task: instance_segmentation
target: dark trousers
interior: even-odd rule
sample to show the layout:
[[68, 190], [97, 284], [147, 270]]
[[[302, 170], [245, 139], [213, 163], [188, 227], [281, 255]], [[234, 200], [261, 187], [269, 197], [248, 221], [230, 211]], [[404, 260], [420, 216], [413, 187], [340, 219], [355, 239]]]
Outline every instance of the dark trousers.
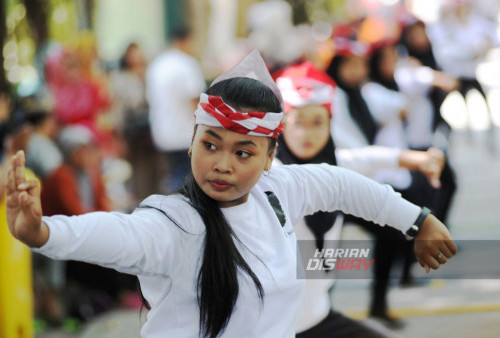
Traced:
[[[446, 224], [447, 219], [457, 187], [456, 175], [446, 156], [444, 166], [440, 176], [441, 186], [439, 189], [435, 189], [430, 186], [426, 178], [421, 173], [412, 173], [412, 186], [417, 185], [421, 187], [420, 189], [412, 189], [402, 192], [403, 197], [416, 204], [421, 206], [425, 206], [431, 209], [433, 214], [442, 222]], [[425, 151], [429, 148], [411, 148], [415, 150]]]
[[[406, 269], [402, 274], [408, 274], [411, 263], [415, 261], [413, 250], [413, 242], [406, 241], [403, 234], [399, 231], [389, 226], [382, 227], [371, 222], [347, 214], [344, 221], [358, 224], [367, 230], [375, 237], [374, 254], [373, 258], [375, 259], [373, 281], [371, 288], [371, 297], [370, 314], [383, 314], [388, 312], [387, 296], [390, 283], [390, 273], [393, 266], [398, 258], [402, 258]], [[424, 175], [418, 172], [412, 172], [412, 184], [406, 189], [399, 191], [404, 198], [417, 205], [429, 205], [425, 201], [430, 195], [429, 191], [430, 187]]]
[[481, 95], [486, 99], [486, 94], [482, 86], [478, 81], [477, 79], [464, 78], [460, 78], [460, 86], [458, 90], [462, 96], [466, 96], [468, 92], [474, 89], [478, 90]]
[[361, 338], [380, 338], [384, 336], [363, 325], [363, 324], [347, 317], [337, 312], [332, 311], [325, 319], [313, 327], [296, 335], [297, 338], [326, 338], [330, 337]]

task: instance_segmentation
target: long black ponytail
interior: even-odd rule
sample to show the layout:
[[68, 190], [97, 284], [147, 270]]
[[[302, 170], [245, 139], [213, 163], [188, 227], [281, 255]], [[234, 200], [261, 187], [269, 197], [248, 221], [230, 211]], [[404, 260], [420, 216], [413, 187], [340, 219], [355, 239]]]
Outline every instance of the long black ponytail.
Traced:
[[[199, 213], [206, 227], [205, 245], [202, 264], [198, 276], [198, 300], [200, 311], [200, 326], [202, 335], [206, 337], [216, 337], [224, 331], [230, 319], [239, 294], [238, 271], [246, 273], [253, 281], [259, 298], [263, 301], [264, 290], [258, 278], [241, 255], [234, 242], [239, 240], [225, 218], [216, 201], [204, 193], [191, 175], [187, 180], [180, 192], [189, 199], [191, 204]], [[279, 101], [272, 91], [260, 82], [249, 78], [232, 78], [211, 86], [206, 93], [210, 95], [220, 96], [228, 104], [237, 109], [248, 109], [254, 111], [279, 112], [281, 109]], [[275, 149], [276, 139], [270, 139], [269, 150]]]

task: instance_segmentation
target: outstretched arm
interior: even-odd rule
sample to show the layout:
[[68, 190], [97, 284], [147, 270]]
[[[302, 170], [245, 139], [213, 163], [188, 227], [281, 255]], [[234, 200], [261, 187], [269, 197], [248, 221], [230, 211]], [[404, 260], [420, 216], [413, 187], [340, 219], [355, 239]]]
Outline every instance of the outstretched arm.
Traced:
[[440, 178], [442, 170], [444, 166], [445, 156], [443, 152], [436, 148], [430, 148], [426, 151], [404, 150], [380, 146], [366, 146], [366, 147], [347, 149], [337, 149], [336, 154], [338, 166], [352, 170], [369, 177], [380, 170], [389, 169], [394, 169], [399, 167], [411, 170], [417, 170], [423, 173], [434, 188], [440, 188]]
[[40, 188], [37, 181], [26, 180], [24, 174], [24, 152], [19, 152], [11, 158], [8, 170], [7, 199], [7, 220], [10, 231], [14, 237], [23, 242], [38, 252], [55, 259], [70, 259], [88, 262], [115, 269], [119, 271], [136, 274], [168, 274], [170, 269], [173, 265], [177, 241], [175, 236], [180, 232], [164, 217], [158, 217], [157, 210], [140, 210], [130, 215], [112, 212], [96, 212], [83, 215], [70, 217], [61, 215], [50, 217], [42, 217], [42, 210], [40, 200]]
[[[421, 209], [417, 206], [405, 200], [388, 185], [382, 185], [363, 176], [345, 169], [325, 164], [308, 164], [306, 165], [286, 165], [275, 168], [271, 179], [283, 180], [284, 191], [279, 192], [279, 188], [275, 189], [279, 194], [279, 199], [286, 205], [292, 221], [300, 219], [306, 215], [312, 214], [320, 210], [325, 211], [339, 210], [378, 224], [382, 226], [386, 224], [399, 230], [405, 234], [416, 221]], [[415, 252], [418, 260], [422, 266], [437, 269], [439, 264], [445, 264], [443, 257], [450, 258], [456, 253], [456, 248], [446, 227], [434, 215], [428, 215], [423, 221], [418, 234], [415, 239]]]

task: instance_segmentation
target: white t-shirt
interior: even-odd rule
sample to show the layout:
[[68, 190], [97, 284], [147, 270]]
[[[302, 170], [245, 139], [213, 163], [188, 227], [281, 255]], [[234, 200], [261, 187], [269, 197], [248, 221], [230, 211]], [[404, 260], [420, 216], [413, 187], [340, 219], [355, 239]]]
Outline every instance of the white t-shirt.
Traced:
[[[247, 202], [234, 207], [221, 209], [234, 232], [244, 245], [236, 244], [241, 254], [262, 283], [265, 293], [264, 301], [261, 305], [252, 282], [245, 274], [239, 274], [240, 294], [223, 337], [294, 337], [295, 319], [304, 282], [296, 278], [296, 237], [292, 227], [306, 215], [322, 210], [341, 210], [373, 221], [381, 225], [388, 224], [406, 233], [417, 217], [420, 208], [403, 199], [387, 185], [382, 186], [358, 174], [337, 167], [321, 164], [317, 165], [294, 165], [275, 167], [252, 188]], [[74, 259], [95, 263], [139, 276], [142, 291], [152, 308], [140, 333], [145, 337], [199, 337], [199, 315], [196, 282], [202, 258], [205, 226], [197, 212], [182, 198], [176, 195], [166, 196], [154, 195], [145, 200], [142, 204], [158, 208], [170, 216], [168, 217], [158, 210], [147, 208], [137, 209], [132, 215], [99, 212], [73, 217], [62, 216], [44, 217], [43, 221], [50, 227], [50, 237], [47, 243], [36, 251], [56, 259]], [[265, 195], [266, 190], [274, 192], [282, 205], [287, 221], [283, 228]]]
[[201, 69], [196, 59], [179, 50], [169, 49], [158, 56], [148, 67], [146, 75], [146, 84], [147, 96], [150, 107], [150, 119], [153, 141], [158, 149], [164, 151], [172, 151], [187, 150], [190, 146], [194, 125], [194, 112], [193, 99], [197, 99], [206, 87]]

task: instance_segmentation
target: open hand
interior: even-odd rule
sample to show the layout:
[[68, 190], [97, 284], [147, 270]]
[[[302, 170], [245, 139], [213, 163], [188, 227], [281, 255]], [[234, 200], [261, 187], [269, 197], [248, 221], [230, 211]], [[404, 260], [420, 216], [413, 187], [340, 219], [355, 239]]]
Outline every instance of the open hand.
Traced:
[[23, 151], [19, 151], [10, 159], [7, 173], [6, 206], [7, 221], [9, 229], [13, 236], [31, 247], [39, 247], [47, 242], [49, 234], [49, 228], [41, 222], [42, 212], [40, 197], [40, 188], [38, 182], [34, 179], [26, 180], [25, 175], [25, 156]]

